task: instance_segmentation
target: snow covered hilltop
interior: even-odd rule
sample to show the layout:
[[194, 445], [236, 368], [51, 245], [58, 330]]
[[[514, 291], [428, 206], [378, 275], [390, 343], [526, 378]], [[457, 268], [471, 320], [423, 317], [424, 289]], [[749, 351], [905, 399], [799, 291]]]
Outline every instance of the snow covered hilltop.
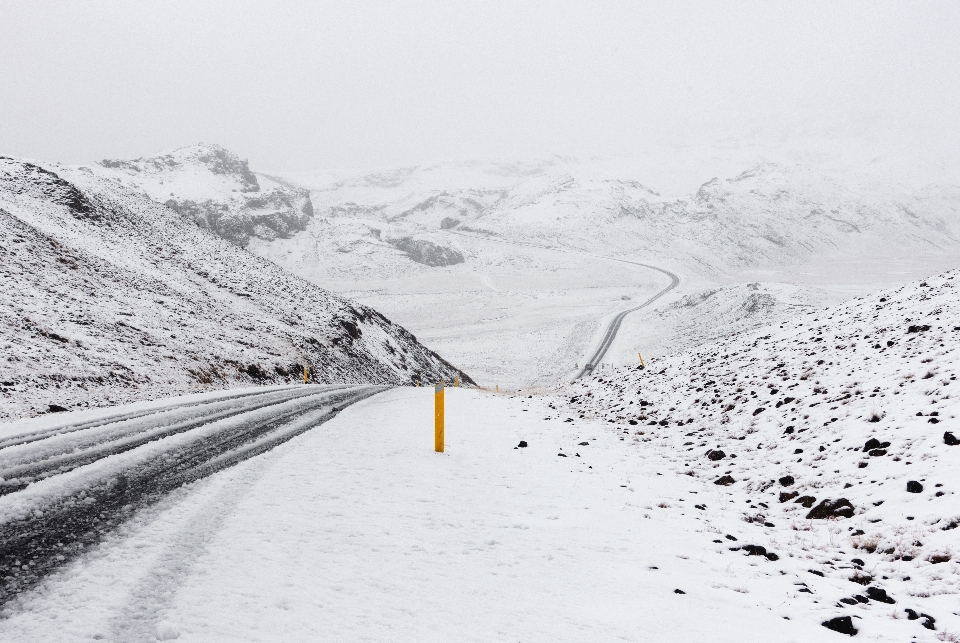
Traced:
[[[303, 365], [310, 369], [315, 381], [343, 383], [407, 383], [469, 377], [418, 342], [414, 336], [372, 309], [342, 298], [294, 276], [198, 226], [189, 218], [129, 187], [120, 176], [100, 176], [109, 170], [41, 164], [0, 157], [0, 266], [6, 284], [0, 296], [3, 359], [0, 363], [0, 420], [67, 408], [101, 405], [251, 383], [275, 383], [301, 380]], [[232, 210], [209, 226], [216, 231], [274, 228], [253, 214], [255, 208], [248, 193], [239, 193], [220, 204]], [[181, 176], [172, 184], [162, 177], [178, 168], [176, 154], [163, 163], [143, 160], [110, 171], [149, 173], [168, 194], [181, 190], [180, 211], [190, 200], [191, 183]], [[223, 169], [222, 181], [256, 186], [244, 164], [213, 150], [207, 162]], [[293, 198], [292, 193], [273, 190], [276, 199]], [[157, 164], [172, 168], [151, 170]]]
[[313, 214], [313, 206], [307, 191], [265, 179], [262, 187], [257, 176], [250, 171], [247, 161], [218, 145], [200, 144], [153, 156], [131, 160], [104, 160], [92, 168], [95, 173], [132, 189], [141, 191], [150, 198], [165, 205], [238, 245], [245, 246], [251, 237], [270, 240], [302, 230]]

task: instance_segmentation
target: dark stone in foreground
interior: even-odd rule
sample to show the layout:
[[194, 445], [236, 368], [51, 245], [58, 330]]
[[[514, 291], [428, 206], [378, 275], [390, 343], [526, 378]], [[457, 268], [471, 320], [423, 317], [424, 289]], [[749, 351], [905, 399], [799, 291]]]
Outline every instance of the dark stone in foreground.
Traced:
[[707, 454], [708, 459], [712, 461], [718, 461], [724, 458], [727, 455], [721, 450], [709, 450]]
[[674, 591], [675, 594], [685, 594], [684, 590], [676, 589]]
[[828, 629], [842, 634], [846, 634], [852, 636], [856, 635], [858, 631], [853, 625], [851, 616], [841, 616], [823, 622], [822, 625]]
[[67, 412], [69, 409], [60, 405], [50, 404], [48, 408], [48, 412], [52, 413], [59, 412]]
[[955, 446], [960, 444], [960, 440], [958, 440], [952, 432], [944, 432], [943, 439], [945, 444], [951, 446]]
[[897, 603], [892, 597], [888, 596], [885, 590], [881, 588], [870, 586], [872, 587], [867, 587], [866, 592], [867, 596], [872, 600], [883, 603], [890, 604]]
[[779, 483], [783, 486], [789, 486], [794, 485], [795, 481], [794, 477], [790, 475], [787, 475], [779, 478]]
[[729, 475], [725, 475], [715, 481], [714, 480], [714, 484], [722, 486], [727, 486], [731, 485], [735, 483], [735, 479]]
[[825, 519], [848, 518], [853, 518], [854, 508], [850, 501], [845, 498], [837, 499], [825, 499], [808, 513], [806, 519]]
[[518, 445], [518, 448], [526, 448], [528, 445], [529, 444], [525, 441], [520, 441]]
[[921, 493], [923, 490], [923, 486], [920, 482], [911, 480], [907, 482], [906, 490], [910, 493]]

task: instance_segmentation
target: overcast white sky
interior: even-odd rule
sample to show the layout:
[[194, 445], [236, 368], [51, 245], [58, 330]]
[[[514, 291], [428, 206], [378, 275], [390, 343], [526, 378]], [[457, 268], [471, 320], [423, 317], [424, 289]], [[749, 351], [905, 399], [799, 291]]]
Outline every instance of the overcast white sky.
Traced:
[[202, 141], [220, 143], [249, 158], [254, 168], [279, 170], [402, 165], [452, 157], [502, 157], [556, 153], [583, 155], [632, 154], [654, 145], [677, 145], [809, 131], [844, 137], [870, 130], [903, 132], [920, 146], [957, 145], [960, 101], [960, 2], [636, 2], [492, 2], [362, 2], [76, 1], [0, 1], [0, 154], [79, 163], [105, 158], [132, 158]]

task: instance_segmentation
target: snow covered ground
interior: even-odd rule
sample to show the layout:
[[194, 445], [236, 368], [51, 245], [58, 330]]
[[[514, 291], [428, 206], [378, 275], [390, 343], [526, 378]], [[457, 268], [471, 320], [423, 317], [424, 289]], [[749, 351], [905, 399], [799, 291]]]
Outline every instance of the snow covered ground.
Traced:
[[[803, 520], [807, 508], [776, 502], [781, 489], [822, 495], [802, 463], [776, 468], [797, 478], [791, 485], [761, 489], [760, 481], [771, 475], [736, 442], [739, 467], [729, 467], [739, 480], [730, 486], [717, 486], [701, 466], [689, 477], [673, 444], [686, 428], [651, 429], [588, 414], [572, 415], [556, 397], [447, 388], [446, 453], [432, 452], [432, 390], [401, 387], [350, 406], [332, 420], [266, 453], [178, 490], [139, 513], [82, 558], [5, 606], [0, 626], [3, 641], [46, 641], [53, 630], [61, 641], [271, 641], [276, 640], [523, 641], [811, 641], [842, 640], [820, 623], [850, 615], [859, 637], [879, 641], [935, 641], [937, 635], [960, 631], [956, 562], [931, 563], [924, 557], [949, 549], [952, 532], [930, 524], [933, 516], [957, 515], [953, 452], [916, 461], [927, 492], [908, 496], [892, 469], [903, 464], [861, 452], [859, 435], [849, 460], [871, 459], [868, 469], [844, 466], [847, 480], [860, 475], [865, 486], [845, 492], [857, 506], [855, 519]], [[871, 547], [874, 530], [891, 527], [890, 547], [917, 537], [926, 541], [912, 562]], [[861, 515], [863, 499], [879, 492], [888, 502]], [[600, 379], [587, 385], [596, 396], [607, 395]], [[847, 580], [855, 575], [875, 577], [867, 586]], [[743, 468], [755, 482], [748, 487], [738, 478]], [[948, 495], [935, 497], [934, 476]], [[887, 484], [874, 490], [864, 475]], [[761, 514], [771, 526], [744, 518]], [[864, 527], [866, 534], [851, 537], [849, 529]]]
[[[960, 563], [956, 528], [960, 525], [960, 461], [957, 386], [960, 334], [956, 270], [939, 276], [825, 309], [813, 310], [782, 323], [648, 362], [648, 368], [615, 369], [569, 386], [567, 405], [572, 418], [596, 419], [618, 426], [640, 452], [654, 452], [673, 475], [686, 475], [714, 488], [714, 501], [699, 505], [704, 520], [714, 520], [718, 514], [738, 513], [753, 542], [798, 566], [809, 566], [809, 598], [866, 619], [867, 613], [904, 618], [906, 608], [932, 616], [927, 624], [960, 632]], [[842, 512], [837, 520], [818, 520], [838, 508]]]
[[[708, 524], [693, 505], [700, 501], [713, 505], [719, 492], [647, 462], [617, 430], [598, 422], [563, 423], [543, 398], [527, 399], [472, 390], [447, 389], [447, 449], [443, 455], [432, 451], [432, 390], [405, 388], [381, 394], [346, 409], [337, 418], [268, 453], [178, 491], [36, 591], [7, 606], [0, 633], [6, 641], [41, 641], [55, 630], [60, 641], [239, 641], [304, 640], [487, 641], [518, 640], [811, 641], [827, 635], [818, 622], [830, 609], [797, 592], [810, 575], [793, 565], [745, 556], [712, 542], [728, 533], [747, 543], [756, 527], [739, 521], [739, 511], [731, 509], [727, 520]], [[926, 630], [904, 621], [864, 626], [883, 640], [898, 640]]]

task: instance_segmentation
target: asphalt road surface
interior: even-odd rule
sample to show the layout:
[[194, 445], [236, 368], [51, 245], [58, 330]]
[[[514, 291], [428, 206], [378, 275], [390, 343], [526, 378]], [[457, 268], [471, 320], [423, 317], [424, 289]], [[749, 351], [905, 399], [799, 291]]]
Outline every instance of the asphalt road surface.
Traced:
[[151, 405], [149, 409], [120, 411], [108, 409], [94, 415], [84, 412], [82, 421], [67, 413], [55, 424], [46, 423], [41, 430], [0, 430], [0, 605], [41, 581], [48, 574], [79, 555], [140, 508], [153, 503], [170, 491], [266, 451], [330, 419], [347, 406], [387, 389], [383, 386], [337, 386], [301, 385], [267, 387], [237, 392], [224, 391]]

